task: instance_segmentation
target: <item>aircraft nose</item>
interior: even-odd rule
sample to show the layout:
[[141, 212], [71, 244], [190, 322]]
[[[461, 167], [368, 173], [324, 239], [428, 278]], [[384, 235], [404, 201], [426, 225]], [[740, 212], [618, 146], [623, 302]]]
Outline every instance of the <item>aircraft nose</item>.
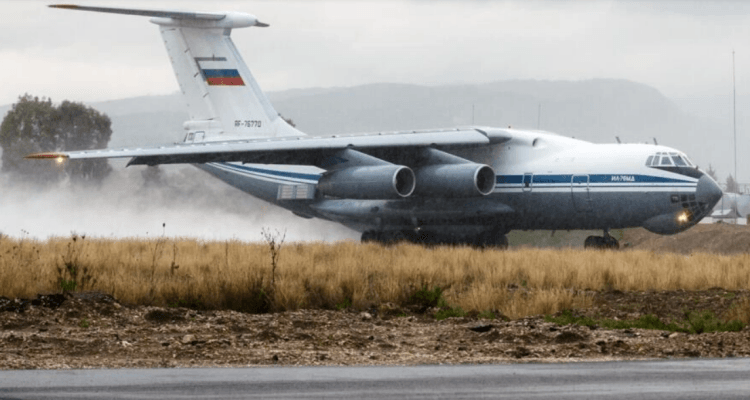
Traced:
[[718, 184], [708, 175], [705, 174], [699, 179], [696, 190], [696, 200], [700, 203], [706, 203], [709, 210], [712, 209], [721, 198], [723, 193]]

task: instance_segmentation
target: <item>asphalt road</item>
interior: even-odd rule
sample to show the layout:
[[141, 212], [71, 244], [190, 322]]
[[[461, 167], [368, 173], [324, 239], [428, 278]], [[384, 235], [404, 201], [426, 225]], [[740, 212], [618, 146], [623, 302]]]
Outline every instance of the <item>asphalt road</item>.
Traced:
[[301, 367], [178, 369], [33, 371], [0, 371], [0, 399], [84, 399], [97, 398], [138, 399], [151, 398], [166, 399], [206, 399], [258, 398], [269, 399], [302, 398], [351, 399], [496, 398], [529, 399], [737, 399], [750, 397], [750, 359], [580, 363], [392, 367]]

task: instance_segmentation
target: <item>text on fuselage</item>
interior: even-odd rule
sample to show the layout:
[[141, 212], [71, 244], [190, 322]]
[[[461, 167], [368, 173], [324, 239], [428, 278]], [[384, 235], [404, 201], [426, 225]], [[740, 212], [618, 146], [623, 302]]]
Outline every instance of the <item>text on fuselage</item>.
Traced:
[[612, 175], [611, 177], [611, 181], [616, 182], [635, 182], [635, 177], [631, 175]]

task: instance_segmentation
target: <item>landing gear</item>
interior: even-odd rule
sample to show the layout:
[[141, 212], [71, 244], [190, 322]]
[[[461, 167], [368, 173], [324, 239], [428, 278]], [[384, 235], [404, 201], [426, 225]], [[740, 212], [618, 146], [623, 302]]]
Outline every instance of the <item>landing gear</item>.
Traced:
[[396, 244], [400, 242], [407, 242], [425, 245], [467, 245], [479, 248], [491, 248], [506, 249], [508, 246], [508, 239], [501, 231], [495, 230], [484, 231], [477, 235], [468, 235], [462, 236], [438, 234], [420, 229], [418, 230], [366, 231], [362, 233], [361, 240], [364, 243], [372, 242], [387, 245]]
[[362, 233], [361, 238], [361, 242], [364, 243], [374, 242], [378, 242], [378, 232], [372, 231], [366, 231]]
[[587, 237], [584, 243], [584, 248], [603, 249], [619, 249], [619, 241], [613, 237], [609, 235], [608, 230], [604, 230], [604, 236], [591, 236]]
[[366, 231], [362, 233], [361, 240], [364, 243], [371, 242], [375, 242], [387, 245], [394, 244], [405, 241], [412, 241], [413, 233], [409, 231]]
[[478, 235], [472, 245], [479, 248], [489, 248], [508, 249], [508, 241], [507, 237], [503, 234], [496, 230], [489, 230], [483, 232]]

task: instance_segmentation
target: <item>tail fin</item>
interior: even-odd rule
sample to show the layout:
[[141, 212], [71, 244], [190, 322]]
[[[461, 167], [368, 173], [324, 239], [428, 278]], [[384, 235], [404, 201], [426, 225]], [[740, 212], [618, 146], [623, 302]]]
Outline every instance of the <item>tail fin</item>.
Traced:
[[183, 125], [187, 131], [186, 141], [204, 141], [257, 137], [304, 136], [304, 134], [286, 123], [275, 110], [256, 82], [230, 37], [231, 29], [255, 26], [264, 27], [269, 25], [259, 22], [254, 15], [234, 12], [201, 13], [155, 10], [141, 10], [101, 7], [89, 7], [65, 5], [58, 5], [49, 7], [146, 16], [152, 16], [151, 22], [159, 25], [174, 71], [189, 109], [190, 120]]

